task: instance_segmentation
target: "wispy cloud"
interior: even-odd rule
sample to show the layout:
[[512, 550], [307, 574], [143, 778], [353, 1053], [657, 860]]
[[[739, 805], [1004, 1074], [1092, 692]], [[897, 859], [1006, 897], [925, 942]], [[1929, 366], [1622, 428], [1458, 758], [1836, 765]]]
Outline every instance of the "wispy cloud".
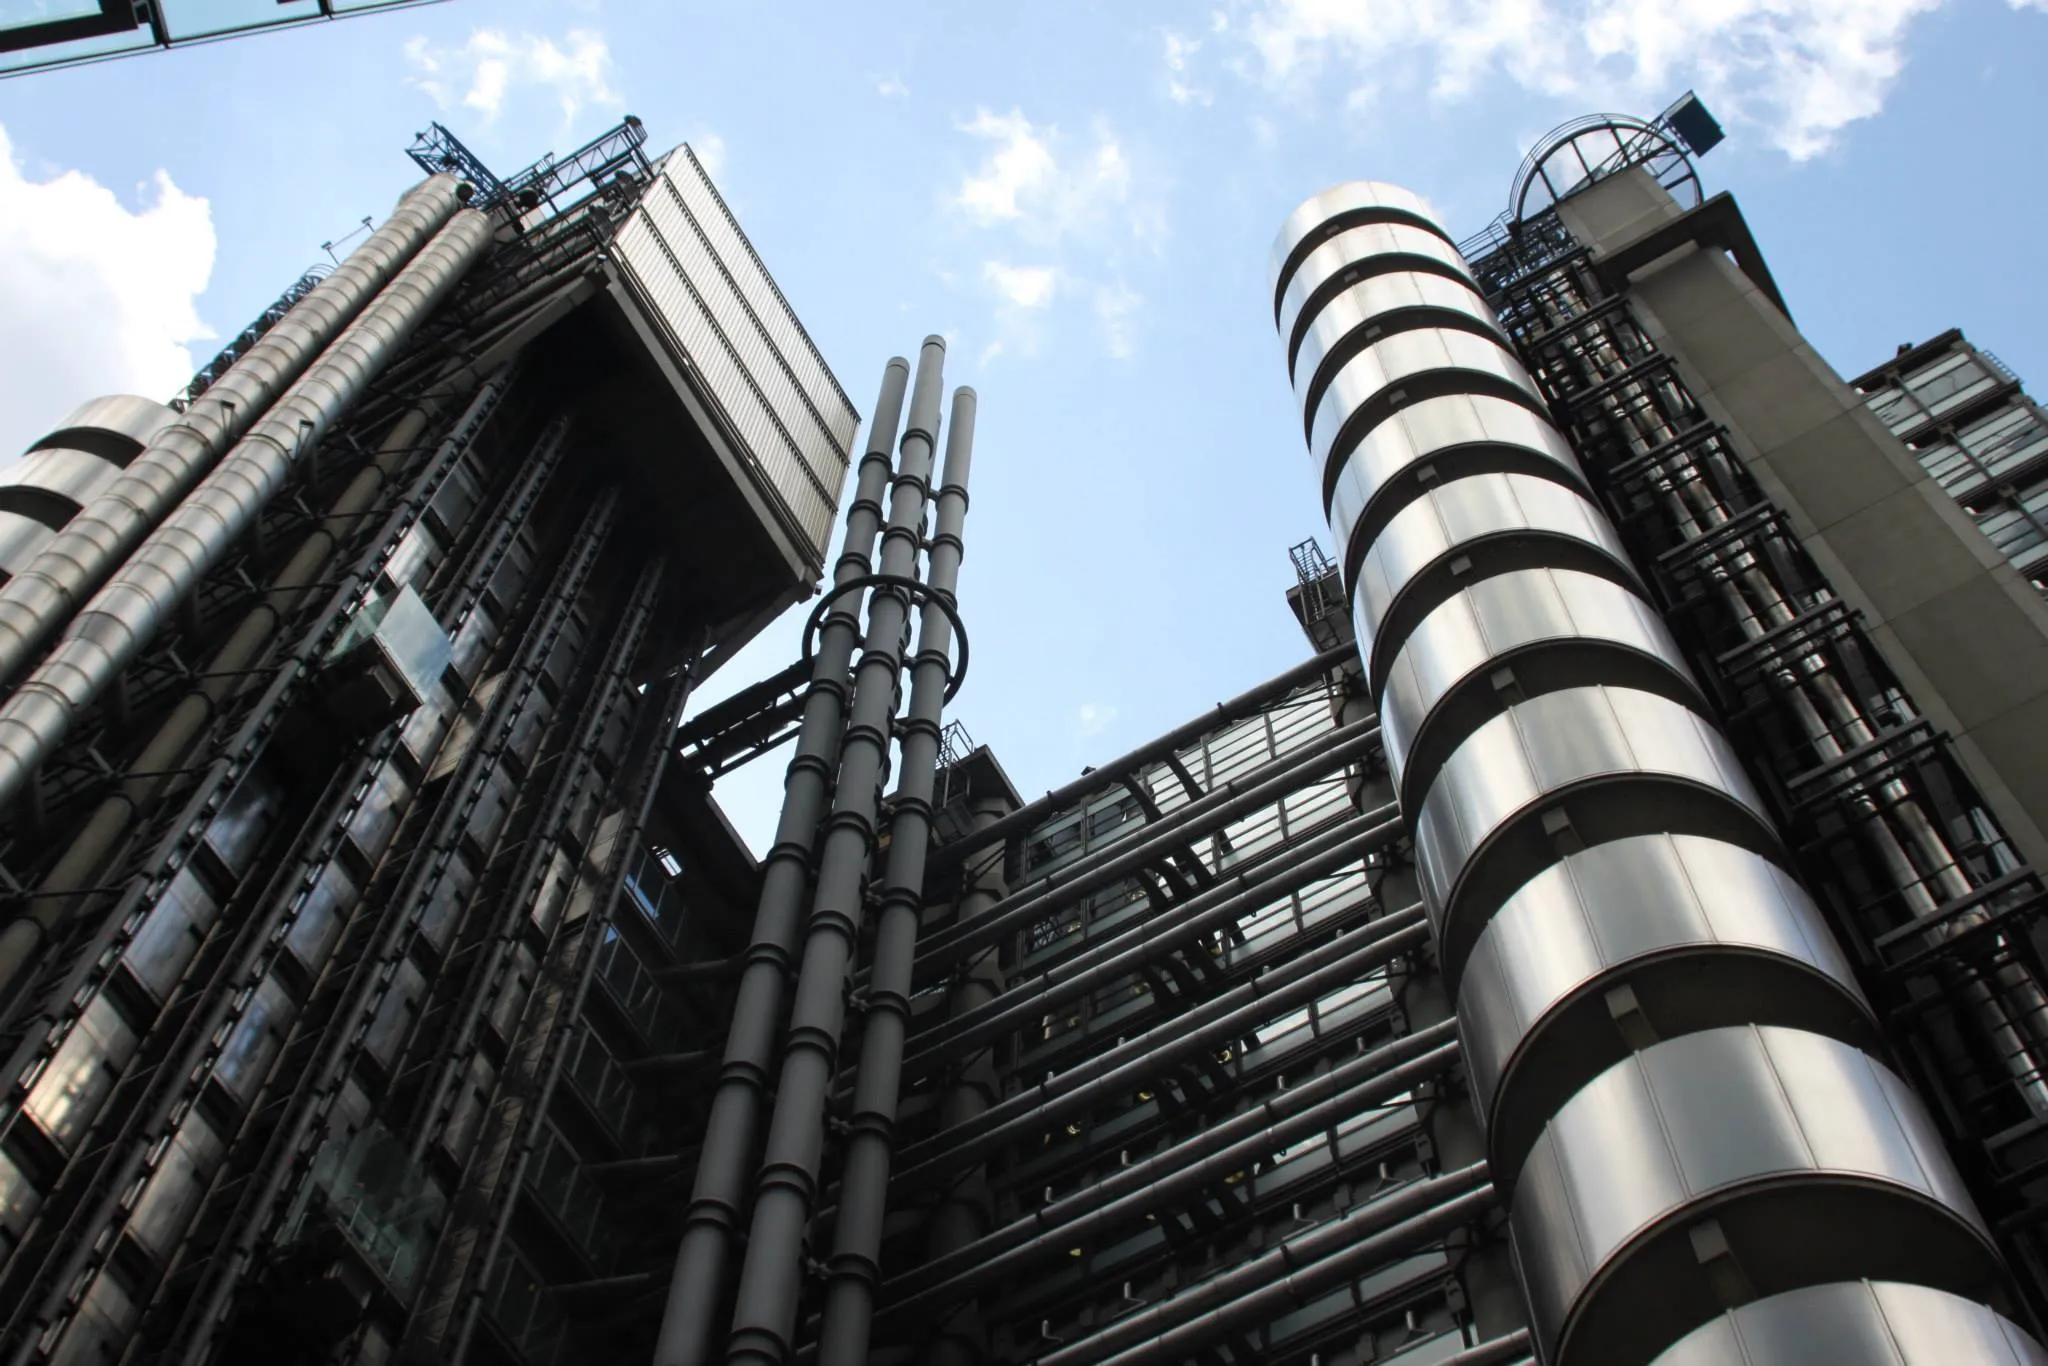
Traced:
[[214, 336], [197, 313], [197, 299], [208, 287], [217, 241], [207, 200], [184, 192], [161, 170], [151, 178], [132, 208], [111, 190], [75, 170], [31, 181], [18, 161], [4, 129], [0, 129], [0, 300], [0, 364], [9, 380], [0, 390], [0, 448], [10, 457], [53, 427], [75, 403], [93, 394], [126, 391], [166, 399], [189, 380], [195, 367], [191, 347]]
[[[1330, 79], [1355, 106], [1358, 92], [1415, 84], [1426, 71], [1426, 93], [1439, 101], [1461, 101], [1505, 79], [1526, 90], [1590, 107], [1655, 108], [1676, 91], [1692, 84], [1730, 121], [1751, 125], [1796, 160], [1818, 155], [1849, 123], [1878, 113], [1904, 65], [1904, 38], [1913, 18], [1939, 7], [1945, 0], [1377, 0], [1367, 7], [1352, 0], [1249, 0], [1223, 27], [1251, 58], [1245, 65], [1264, 81], [1295, 94]], [[2008, 0], [2014, 4], [2048, 5], [2048, 0]]]
[[617, 107], [624, 103], [612, 83], [613, 65], [606, 38], [596, 30], [573, 29], [558, 39], [533, 33], [481, 27], [458, 46], [439, 45], [420, 35], [405, 43], [404, 54], [412, 73], [409, 80], [444, 110], [466, 109], [489, 121], [501, 115], [509, 100], [531, 89], [555, 101], [566, 125], [588, 107]]
[[1119, 714], [1117, 707], [1097, 702], [1085, 702], [1078, 707], [1076, 715], [1076, 725], [1079, 738], [1086, 739], [1100, 734], [1115, 722]]
[[1169, 30], [1163, 33], [1164, 61], [1167, 71], [1167, 94], [1174, 103], [1186, 105], [1190, 104], [1209, 105], [1213, 100], [1213, 93], [1192, 84], [1190, 76], [1190, 59], [1203, 47], [1200, 40]]
[[1122, 285], [1120, 260], [1134, 248], [1156, 255], [1167, 233], [1163, 195], [1144, 187], [1124, 144], [1105, 122], [1095, 123], [1084, 138], [1069, 137], [1053, 124], [1036, 124], [1020, 110], [998, 113], [983, 109], [958, 127], [963, 134], [985, 145], [978, 161], [947, 194], [947, 202], [965, 225], [1001, 245], [983, 262], [980, 279], [995, 307], [996, 341], [986, 354], [1032, 355], [1058, 302], [1070, 298], [1095, 313], [1104, 347], [1113, 355], [1131, 354], [1140, 295]]
[[1128, 359], [1136, 350], [1135, 331], [1140, 309], [1145, 300], [1120, 279], [1112, 283], [1099, 286], [1094, 290], [1094, 308], [1105, 351], [1114, 359]]
[[983, 278], [1006, 302], [1021, 308], [1032, 309], [1046, 308], [1052, 302], [1056, 280], [1056, 271], [1050, 266], [1023, 267], [992, 260], [984, 263]]
[[884, 98], [907, 98], [910, 93], [909, 88], [899, 77], [892, 75], [879, 81], [876, 88], [877, 94]]

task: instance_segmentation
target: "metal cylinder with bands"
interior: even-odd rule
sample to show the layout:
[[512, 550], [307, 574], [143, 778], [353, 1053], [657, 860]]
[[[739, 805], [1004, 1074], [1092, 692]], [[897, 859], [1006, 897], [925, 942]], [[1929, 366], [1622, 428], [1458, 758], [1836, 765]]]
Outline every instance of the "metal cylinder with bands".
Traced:
[[1434, 211], [1412, 192], [1369, 180], [1325, 190], [1289, 217], [1272, 252], [1272, 302], [1414, 857], [1508, 1226], [1536, 1350], [1547, 1366], [1670, 1366], [1704, 1360], [1803, 1360], [1798, 1344], [1831, 1343], [1827, 1360], [1854, 1364], [1901, 1361], [1886, 1344], [1918, 1340], [1999, 1344], [1977, 1360], [2040, 1360], [2039, 1349], [2007, 1320], [2000, 1258], [1921, 1102], [1888, 1063], [1876, 1021], [1821, 913], [1797, 880], [1782, 840], [1540, 394]]

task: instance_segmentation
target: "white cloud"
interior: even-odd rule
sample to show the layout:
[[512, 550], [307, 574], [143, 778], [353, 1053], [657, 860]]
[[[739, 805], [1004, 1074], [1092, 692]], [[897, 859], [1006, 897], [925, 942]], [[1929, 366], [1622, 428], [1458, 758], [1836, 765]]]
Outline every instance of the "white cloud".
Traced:
[[134, 209], [87, 176], [73, 170], [42, 181], [28, 179], [0, 128], [0, 312], [0, 363], [9, 378], [0, 388], [0, 459], [10, 458], [59, 422], [74, 405], [104, 393], [131, 392], [162, 401], [189, 381], [196, 364], [188, 345], [214, 336], [200, 319], [195, 302], [208, 285], [217, 243], [207, 200], [181, 191], [164, 171], [157, 172]]
[[[982, 260], [980, 280], [994, 300], [995, 355], [1034, 356], [1066, 299], [1094, 312], [1102, 342], [1112, 355], [1128, 355], [1139, 295], [1121, 283], [1122, 259], [1132, 248], [1158, 255], [1166, 234], [1163, 193], [1140, 176], [1122, 142], [1105, 123], [1096, 124], [1085, 139], [1067, 139], [1055, 126], [1034, 124], [1021, 110], [999, 115], [983, 109], [960, 131], [991, 146], [947, 198], [951, 206], [975, 231], [1001, 244]], [[1099, 283], [1116, 276], [1114, 287]], [[942, 280], [955, 281], [942, 267]]]
[[1057, 272], [1050, 266], [1023, 267], [992, 260], [984, 263], [983, 277], [1006, 302], [1021, 308], [1034, 309], [1047, 307], [1053, 300]]
[[1008, 225], [1039, 242], [1054, 242], [1070, 234], [1111, 221], [1132, 197], [1132, 172], [1119, 142], [1105, 126], [1096, 127], [1092, 146], [1078, 155], [1064, 155], [1066, 141], [1054, 125], [1035, 125], [1018, 110], [1002, 116], [981, 109], [960, 131], [995, 144], [979, 168], [964, 179], [951, 201], [975, 223], [984, 227]]
[[1690, 84], [1727, 120], [1753, 126], [1795, 159], [1824, 152], [1841, 128], [1878, 111], [1903, 65], [1903, 40], [1911, 20], [1944, 0], [1380, 0], [1369, 6], [1350, 0], [1254, 0], [1237, 31], [1269, 81], [1299, 89], [1335, 67], [1348, 90], [1431, 72], [1429, 91], [1439, 100], [1461, 99], [1501, 77], [1539, 94], [1596, 106], [1652, 110]]
[[877, 86], [877, 94], [884, 98], [907, 98], [911, 92], [899, 77], [893, 75], [881, 80]]
[[611, 83], [613, 66], [606, 38], [595, 30], [569, 30], [560, 40], [528, 32], [511, 33], [497, 28], [475, 29], [459, 47], [437, 45], [420, 35], [405, 43], [404, 54], [413, 71], [411, 82], [444, 110], [459, 108], [475, 111], [488, 121], [500, 115], [511, 92], [533, 88], [553, 97], [566, 124], [586, 107], [617, 107], [623, 102]]
[[1119, 712], [1116, 707], [1096, 702], [1087, 702], [1078, 706], [1076, 718], [1078, 731], [1081, 738], [1090, 738], [1103, 732], [1117, 719]]

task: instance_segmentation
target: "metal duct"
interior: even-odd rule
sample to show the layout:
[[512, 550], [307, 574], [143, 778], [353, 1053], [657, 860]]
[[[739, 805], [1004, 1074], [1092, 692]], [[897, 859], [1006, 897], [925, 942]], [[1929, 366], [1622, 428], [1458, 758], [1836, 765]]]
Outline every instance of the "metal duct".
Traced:
[[[859, 641], [858, 603], [849, 590], [824, 614], [794, 755], [789, 762], [776, 838], [764, 861], [756, 912], [677, 1257], [658, 1334], [654, 1366], [691, 1366], [707, 1360], [748, 1179], [756, 1158], [759, 1118], [773, 1070], [792, 953], [797, 942], [814, 847], [843, 740], [852, 654]], [[885, 372], [847, 515], [842, 549], [834, 568], [835, 590], [868, 576], [883, 513], [882, 498], [892, 469], [891, 454], [909, 375], [907, 361], [892, 357]]]
[[0, 574], [21, 574], [79, 512], [119, 478], [123, 470], [162, 431], [179, 419], [176, 410], [137, 396], [117, 395], [92, 400], [74, 410], [54, 431], [32, 444], [21, 460], [9, 467], [0, 481]]
[[155, 635], [172, 610], [253, 523], [305, 451], [312, 448], [491, 244], [492, 222], [482, 213], [462, 209], [448, 224], [156, 531], [76, 617], [50, 655], [0, 708], [0, 805], [17, 795], [85, 709]]
[[880, 893], [865, 1025], [843, 1166], [840, 1207], [827, 1274], [818, 1366], [862, 1366], [867, 1360], [892, 1157], [917, 936], [922, 913], [944, 695], [953, 679], [950, 655], [953, 627], [948, 607], [955, 599], [968, 497], [976, 398], [972, 388], [955, 391], [927, 572], [929, 599], [921, 612], [907, 716], [899, 723], [903, 763], [891, 806], [887, 863]]
[[[791, 1350], [803, 1272], [803, 1243], [817, 1189], [829, 1097], [847, 1005], [845, 984], [864, 916], [867, 876], [876, 836], [875, 809], [887, 763], [908, 625], [909, 591], [881, 583], [867, 600], [868, 619], [817, 876], [779, 1078], [736, 1301], [727, 1360], [780, 1366]], [[915, 576], [939, 417], [944, 341], [933, 335], [921, 350], [882, 539], [879, 576], [898, 585]], [[936, 744], [903, 761], [935, 762]]]
[[182, 416], [153, 433], [126, 467], [0, 588], [0, 684], [12, 678], [232, 444], [256, 422], [326, 346], [461, 207], [469, 188], [455, 177], [440, 174], [402, 196], [389, 219], [198, 397]]
[[1988, 1307], [1924, 1286], [1880, 1281], [1831, 1283], [1772, 1296], [1735, 1308], [1693, 1332], [1655, 1359], [1654, 1366], [1718, 1366], [1737, 1361], [1749, 1366], [1801, 1366], [1824, 1361], [1831, 1366], [1942, 1366], [1965, 1362], [1978, 1366], [2048, 1366], [2048, 1352], [2023, 1330]]
[[[1841, 954], [1795, 881], [1766, 810], [1716, 726], [1529, 374], [1464, 292], [1472, 276], [1420, 199], [1398, 188], [1362, 181], [1316, 196], [1291, 217], [1273, 252], [1276, 313], [1352, 603], [1359, 651], [1384, 724], [1447, 988], [1452, 989], [1496, 1179], [1513, 1190], [1512, 1229], [1538, 1355], [1550, 1366], [1642, 1366], [1731, 1303], [1871, 1275], [1972, 1295], [1997, 1294], [1997, 1256], [1916, 1099], [1874, 1056], [1879, 1035]], [[1159, 1338], [1149, 1361], [1195, 1348], [1191, 1332]]]

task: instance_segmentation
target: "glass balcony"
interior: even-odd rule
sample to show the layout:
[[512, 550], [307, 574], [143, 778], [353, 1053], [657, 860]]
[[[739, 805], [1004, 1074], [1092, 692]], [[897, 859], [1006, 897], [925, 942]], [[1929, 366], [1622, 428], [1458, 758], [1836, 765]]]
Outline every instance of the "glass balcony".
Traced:
[[321, 1222], [337, 1228], [402, 1301], [410, 1301], [445, 1216], [447, 1197], [408, 1154], [404, 1143], [382, 1126], [376, 1125], [330, 1141], [319, 1153], [291, 1236], [306, 1236]]
[[549, 1126], [527, 1168], [524, 1180], [540, 1205], [550, 1213], [599, 1272], [608, 1271], [616, 1261], [619, 1211], [558, 1132]]
[[596, 977], [653, 1054], [679, 1050], [688, 1023], [681, 1000], [663, 987], [613, 926], [606, 926], [598, 952]]

